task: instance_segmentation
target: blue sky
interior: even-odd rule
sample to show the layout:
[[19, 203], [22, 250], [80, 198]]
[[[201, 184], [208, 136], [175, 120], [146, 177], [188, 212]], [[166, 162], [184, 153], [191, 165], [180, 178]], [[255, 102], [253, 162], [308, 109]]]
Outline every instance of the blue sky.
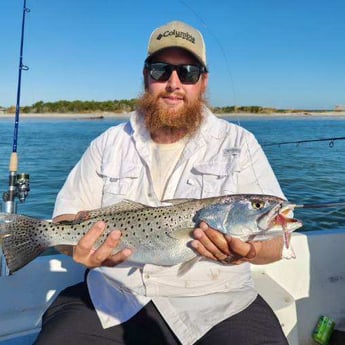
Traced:
[[[160, 1], [154, 0], [26, 0], [31, 11], [26, 18], [24, 53], [24, 64], [30, 67], [29, 71], [23, 72], [21, 105], [30, 105], [38, 101], [77, 100], [91, 100], [128, 99], [137, 97], [142, 89], [142, 66], [145, 58], [148, 38], [153, 29], [172, 20], [183, 20], [203, 32], [206, 43], [210, 76], [208, 95], [209, 103], [214, 106], [237, 105], [256, 105], [290, 109], [332, 109], [338, 104], [345, 104], [345, 0], [339, 0], [218, 0], [209, 1], [203, 0]], [[0, 0], [0, 106], [9, 106], [16, 104], [19, 50], [23, 0]]]

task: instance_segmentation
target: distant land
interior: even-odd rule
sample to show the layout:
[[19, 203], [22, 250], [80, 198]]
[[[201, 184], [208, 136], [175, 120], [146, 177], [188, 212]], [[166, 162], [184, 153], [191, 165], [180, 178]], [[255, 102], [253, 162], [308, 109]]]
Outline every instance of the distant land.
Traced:
[[[136, 109], [136, 99], [131, 99], [129, 100], [87, 101], [76, 100], [72, 101], [61, 100], [54, 102], [46, 102], [40, 101], [35, 103], [30, 106], [24, 106], [19, 109], [22, 114], [107, 114], [115, 114], [117, 115], [126, 114]], [[330, 112], [336, 115], [339, 111], [339, 115], [345, 111], [345, 107], [336, 106], [336, 108], [327, 110], [325, 109], [278, 109], [269, 107], [255, 106], [234, 106], [214, 107], [210, 106], [213, 112], [220, 115], [225, 114], [256, 114], [261, 115], [278, 114], [299, 114], [304, 115]], [[0, 114], [15, 114], [16, 110], [16, 106], [11, 106], [6, 108], [0, 106]]]

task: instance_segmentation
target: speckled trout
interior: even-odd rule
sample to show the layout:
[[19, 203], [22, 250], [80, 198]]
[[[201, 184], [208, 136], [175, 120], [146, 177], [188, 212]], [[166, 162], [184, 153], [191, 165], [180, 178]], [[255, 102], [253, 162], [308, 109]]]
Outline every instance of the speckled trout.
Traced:
[[[148, 263], [158, 265], [168, 266], [189, 261], [197, 255], [189, 245], [192, 238], [192, 230], [199, 225], [201, 221], [205, 221], [211, 227], [218, 230], [224, 234], [233, 236], [246, 241], [260, 241], [270, 239], [277, 236], [284, 236], [302, 226], [301, 222], [291, 217], [294, 205], [278, 197], [266, 195], [238, 194], [201, 199], [179, 199], [167, 201], [168, 206], [152, 207], [135, 202], [126, 200], [109, 207], [83, 212], [81, 217], [71, 224], [58, 224], [21, 215], [0, 213], [0, 238], [3, 250], [9, 270], [14, 272], [30, 262], [48, 248], [60, 245], [76, 245], [79, 240], [96, 222], [101, 220], [106, 223], [106, 229], [95, 245], [95, 249], [102, 244], [109, 232], [115, 229], [121, 230], [122, 234], [119, 246], [115, 249], [114, 254], [126, 247], [134, 250], [129, 260], [132, 265]], [[285, 241], [287, 247], [289, 242]]]

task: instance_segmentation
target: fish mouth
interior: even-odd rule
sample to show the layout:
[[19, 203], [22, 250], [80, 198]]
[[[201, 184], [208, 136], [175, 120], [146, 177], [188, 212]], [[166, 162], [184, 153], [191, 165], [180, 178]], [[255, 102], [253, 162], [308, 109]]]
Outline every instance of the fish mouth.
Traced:
[[293, 218], [293, 211], [296, 205], [287, 202], [283, 202], [285, 203], [279, 204], [274, 207], [267, 213], [262, 217], [265, 219], [260, 219], [259, 226], [262, 231], [275, 231], [292, 232], [299, 228], [303, 225], [301, 221], [297, 219]]
[[283, 230], [285, 232], [291, 232], [303, 226], [302, 222], [292, 216], [294, 208], [297, 205], [288, 203], [283, 203], [278, 209], [273, 217], [271, 221], [271, 228], [276, 229], [278, 228]]

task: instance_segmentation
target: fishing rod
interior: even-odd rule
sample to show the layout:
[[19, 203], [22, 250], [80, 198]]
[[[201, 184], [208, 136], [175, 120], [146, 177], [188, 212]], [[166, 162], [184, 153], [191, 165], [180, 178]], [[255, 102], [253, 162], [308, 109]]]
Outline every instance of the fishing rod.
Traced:
[[[29, 184], [29, 175], [24, 173], [18, 174], [17, 175], [18, 165], [17, 145], [18, 141], [19, 120], [20, 108], [21, 81], [22, 71], [27, 71], [29, 68], [23, 64], [23, 56], [24, 36], [25, 22], [26, 14], [30, 12], [30, 9], [26, 7], [26, 0], [23, 0], [23, 10], [21, 32], [19, 67], [17, 91], [16, 107], [12, 153], [10, 158], [9, 167], [9, 184], [8, 191], [3, 193], [3, 199], [5, 206], [5, 213], [16, 213], [16, 204], [15, 199], [18, 198], [20, 202], [24, 202], [30, 189]], [[9, 271], [3, 256], [1, 246], [0, 249], [0, 276], [5, 276], [9, 274]]]
[[331, 149], [334, 145], [334, 142], [338, 140], [345, 140], [345, 137], [335, 137], [333, 138], [324, 138], [307, 140], [291, 141], [290, 141], [275, 143], [262, 144], [262, 146], [278, 146], [290, 144], [294, 144], [298, 145], [302, 143], [319, 142], [325, 141], [329, 142], [329, 146]]
[[30, 12], [30, 9], [26, 7], [26, 0], [24, 0], [23, 5], [23, 10], [21, 32], [20, 52], [19, 63], [19, 67], [17, 91], [16, 108], [14, 128], [12, 153], [10, 158], [9, 167], [9, 186], [8, 191], [3, 194], [3, 198], [5, 205], [5, 213], [16, 213], [16, 204], [15, 199], [17, 196], [20, 202], [24, 202], [27, 196], [30, 189], [29, 184], [29, 175], [24, 173], [20, 174], [17, 174], [18, 166], [18, 159], [17, 148], [18, 138], [19, 122], [20, 106], [21, 84], [22, 71], [27, 71], [29, 68], [23, 64], [23, 56], [24, 36], [25, 22], [26, 14]]

